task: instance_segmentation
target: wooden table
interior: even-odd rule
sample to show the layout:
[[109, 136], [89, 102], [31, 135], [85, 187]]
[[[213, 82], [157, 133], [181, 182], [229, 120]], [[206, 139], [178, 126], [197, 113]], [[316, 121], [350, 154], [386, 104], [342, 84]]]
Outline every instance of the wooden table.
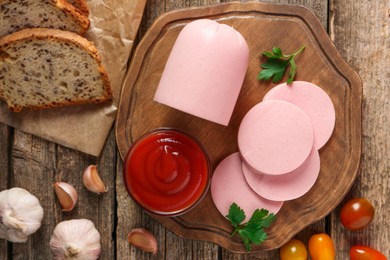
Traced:
[[[27, 189], [39, 198], [45, 213], [42, 227], [25, 243], [8, 243], [4, 240], [0, 240], [0, 259], [50, 259], [49, 242], [54, 227], [59, 221], [78, 218], [89, 218], [94, 222], [101, 234], [103, 251], [100, 259], [278, 259], [278, 250], [246, 255], [234, 254], [210, 243], [179, 238], [140, 209], [127, 195], [122, 180], [122, 162], [117, 150], [113, 128], [108, 138], [101, 156], [97, 158], [55, 144], [4, 125], [0, 123], [0, 190], [15, 187], [22, 187]], [[372, 202], [376, 210], [375, 218], [372, 224], [361, 232], [348, 232], [340, 223], [339, 217], [340, 205], [324, 219], [308, 227], [296, 236], [306, 244], [310, 236], [315, 233], [326, 232], [332, 236], [337, 249], [337, 259], [348, 259], [349, 248], [356, 244], [365, 244], [382, 251], [386, 256], [390, 257], [390, 190], [390, 161], [388, 153], [390, 149], [390, 92], [389, 13], [389, 0], [357, 1], [346, 0], [334, 1], [312, 0], [308, 1], [298, 0], [281, 1], [275, 0], [270, 2], [275, 2], [305, 5], [315, 13], [326, 29], [342, 56], [360, 75], [364, 83], [363, 98], [363, 151], [359, 173], [354, 185], [344, 200], [354, 197], [366, 197]], [[210, 0], [193, 0], [189, 1], [169, 0], [148, 0], [138, 38], [142, 37], [157, 17], [169, 11], [194, 6], [210, 5], [226, 1]], [[128, 232], [135, 227], [144, 227], [156, 235], [160, 250], [156, 256], [141, 251], [129, 245], [126, 240]], [[68, 213], [62, 212], [54, 194], [52, 184], [56, 181], [66, 181], [72, 183], [79, 192], [79, 202], [74, 210]], [[83, 188], [80, 177], [83, 171], [89, 164], [97, 164], [103, 179], [110, 190], [105, 194], [100, 196], [92, 194]]]

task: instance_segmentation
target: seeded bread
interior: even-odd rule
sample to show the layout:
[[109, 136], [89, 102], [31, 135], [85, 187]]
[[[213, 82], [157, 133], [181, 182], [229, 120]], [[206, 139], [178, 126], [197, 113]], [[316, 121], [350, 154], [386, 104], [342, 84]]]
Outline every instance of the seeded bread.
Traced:
[[49, 28], [60, 29], [75, 32], [79, 34], [84, 34], [89, 27], [90, 22], [87, 16], [79, 11], [76, 7], [71, 4], [66, 0], [0, 0], [0, 37], [25, 28], [35, 28], [39, 27], [44, 28]]
[[89, 10], [86, 0], [68, 0], [68, 2], [72, 4], [74, 6], [83, 14], [87, 16], [89, 15]]
[[34, 28], [36, 29], [25, 29], [6, 36], [0, 39], [0, 98], [6, 101], [10, 110], [16, 112], [26, 109], [37, 109], [68, 105], [105, 102], [112, 98], [112, 94], [108, 77], [101, 63], [96, 47], [91, 42], [77, 34], [71, 32], [53, 29]]

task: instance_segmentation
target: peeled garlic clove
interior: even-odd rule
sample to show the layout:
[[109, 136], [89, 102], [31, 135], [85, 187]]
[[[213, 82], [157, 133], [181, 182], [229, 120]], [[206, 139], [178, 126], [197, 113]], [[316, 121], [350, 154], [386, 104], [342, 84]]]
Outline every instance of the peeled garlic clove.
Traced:
[[58, 199], [63, 211], [71, 211], [74, 207], [76, 204], [78, 200], [78, 194], [74, 187], [70, 184], [65, 182], [57, 182], [54, 184], [54, 188]]
[[157, 242], [155, 236], [144, 228], [136, 228], [131, 231], [128, 235], [127, 239], [129, 243], [142, 250], [148, 252], [155, 254], [157, 253]]
[[107, 189], [105, 185], [101, 179], [98, 173], [96, 165], [89, 165], [85, 170], [82, 177], [83, 183], [86, 188], [90, 191], [97, 193], [107, 192]]
[[50, 240], [50, 248], [54, 259], [72, 259], [93, 260], [98, 259], [101, 253], [101, 245], [100, 243], [101, 237], [93, 222], [87, 219], [75, 219], [61, 222], [55, 227], [53, 234]]
[[35, 232], [40, 228], [44, 213], [43, 209], [40, 204], [37, 198], [26, 190], [21, 188], [12, 188], [0, 192], [0, 237], [12, 242], [26, 242], [29, 236]]

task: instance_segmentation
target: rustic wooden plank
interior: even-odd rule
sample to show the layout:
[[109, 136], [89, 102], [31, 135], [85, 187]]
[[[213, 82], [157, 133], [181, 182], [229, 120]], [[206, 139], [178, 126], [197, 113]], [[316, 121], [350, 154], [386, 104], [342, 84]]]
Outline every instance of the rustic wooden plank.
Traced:
[[168, 230], [166, 233], [166, 239], [165, 243], [166, 253], [167, 259], [178, 259], [184, 260], [191, 259], [195, 260], [200, 259], [217, 259], [219, 253], [218, 246], [208, 242], [186, 239], [181, 238]]
[[[118, 159], [116, 172], [117, 172], [116, 184], [117, 202], [117, 217], [116, 240], [116, 259], [165, 259], [165, 229], [160, 226], [157, 222], [140, 208], [129, 196], [124, 186], [123, 179], [123, 163], [118, 153], [117, 157]], [[127, 235], [132, 229], [142, 227], [153, 233], [156, 237], [158, 244], [158, 254], [154, 255], [150, 253], [144, 252], [130, 245], [127, 241]], [[153, 0], [146, 2], [143, 18], [140, 25], [138, 33], [138, 41], [141, 39], [143, 35], [151, 25], [157, 17], [165, 12], [165, 5], [163, 1]]]
[[[10, 171], [11, 171], [9, 163], [9, 155], [8, 151], [10, 150], [12, 143], [12, 132], [11, 128], [5, 125], [0, 123], [0, 192], [10, 187], [9, 179]], [[0, 242], [0, 259], [8, 259], [8, 249], [9, 245], [6, 240], [2, 239]]]
[[[275, 3], [289, 4], [298, 5], [302, 5], [309, 8], [318, 18], [321, 22], [325, 29], [326, 27], [327, 29], [328, 17], [328, 12], [327, 14], [328, 6], [328, 1], [323, 1], [315, 0], [317, 1], [303, 0], [265, 0], [260, 2], [264, 2]], [[231, 2], [236, 0], [221, 0], [221, 2]], [[242, 2], [247, 2], [249, 1], [243, 0], [239, 0]]]
[[[117, 213], [118, 217], [117, 234], [117, 259], [124, 259], [128, 258], [133, 259], [213, 259], [217, 258], [218, 252], [218, 247], [207, 242], [195, 241], [180, 238], [165, 229], [156, 221], [136, 205], [128, 196], [123, 184], [122, 165], [122, 161], [118, 162], [117, 177], [117, 196], [118, 206]], [[219, 1], [162, 1], [152, 0], [147, 2], [142, 22], [141, 23], [138, 36], [139, 39], [145, 34], [147, 30], [159, 16], [166, 12], [192, 6], [209, 5], [217, 3]], [[144, 227], [153, 233], [157, 238], [159, 249], [159, 253], [154, 256], [152, 254], [143, 252], [128, 244], [126, 238], [130, 230], [138, 227]]]
[[20, 187], [27, 190], [38, 198], [44, 210], [44, 218], [41, 228], [34, 234], [30, 238], [26, 243], [12, 243], [12, 259], [47, 259], [50, 255], [49, 246], [48, 246], [55, 219], [53, 219], [55, 202], [51, 185], [55, 170], [55, 145], [49, 142], [27, 134], [15, 129], [14, 137], [14, 141], [12, 149], [12, 166], [13, 172], [11, 178], [12, 187]]
[[364, 244], [377, 249], [389, 257], [390, 253], [389, 243], [390, 239], [390, 226], [388, 214], [390, 210], [390, 176], [390, 160], [388, 154], [390, 147], [390, 137], [389, 133], [390, 121], [390, 91], [389, 40], [388, 21], [389, 17], [388, 0], [360, 1], [340, 0], [342, 1], [331, 1], [330, 20], [330, 34], [338, 50], [360, 75], [363, 81], [363, 95], [364, 99], [363, 106], [363, 154], [361, 162], [360, 173], [353, 187], [344, 202], [353, 197], [366, 197], [371, 201], [376, 209], [376, 213], [373, 223], [367, 228], [358, 232], [346, 231], [340, 223], [339, 216], [340, 206], [332, 213], [331, 232], [338, 250], [338, 259], [348, 259], [348, 251], [351, 246], [357, 244]]
[[[117, 157], [118, 159], [116, 172], [117, 172], [116, 184], [117, 202], [117, 218], [116, 241], [116, 259], [153, 259], [164, 258], [165, 250], [165, 230], [152, 218], [141, 209], [129, 196], [124, 186], [122, 170], [123, 172], [123, 163], [118, 153]], [[150, 253], [143, 252], [132, 246], [127, 241], [127, 235], [132, 229], [142, 227], [153, 233], [156, 237], [158, 244], [158, 254], [155, 256]], [[138, 39], [142, 39], [143, 35], [158, 16], [164, 13], [165, 6], [163, 1], [152, 0], [146, 2], [143, 18], [140, 25], [138, 33]]]
[[[54, 207], [56, 223], [64, 220], [84, 218], [91, 220], [101, 235], [102, 252], [101, 259], [114, 259], [115, 253], [114, 241], [111, 235], [115, 230], [115, 170], [116, 152], [115, 139], [112, 130], [102, 152], [102, 156], [98, 158], [70, 149], [60, 146], [57, 149], [57, 163], [55, 177], [55, 181], [62, 181], [67, 182], [73, 185], [77, 191], [79, 196], [79, 200], [75, 208], [70, 212], [61, 212], [59, 203], [56, 199]], [[82, 179], [82, 173], [88, 166], [93, 164], [97, 166], [98, 171], [103, 181], [107, 186], [108, 192], [100, 194], [96, 194], [89, 191], [83, 186]]]
[[[43, 140], [16, 130], [12, 155], [13, 176], [12, 181], [13, 186], [25, 188], [38, 197], [44, 210], [45, 214], [42, 227], [24, 244], [12, 244], [12, 253], [13, 259], [49, 259], [51, 256], [49, 248], [49, 242], [54, 228], [60, 221], [81, 218], [86, 218], [92, 220], [102, 236], [102, 259], [114, 259], [115, 253], [114, 241], [111, 235], [115, 229], [115, 170], [116, 150], [114, 134], [112, 130], [104, 149], [101, 158], [93, 157]], [[55, 181], [64, 181], [72, 184], [79, 193], [79, 202], [71, 212], [62, 212], [52, 186]], [[84, 169], [91, 164], [97, 164], [102, 178], [108, 186], [109, 192], [98, 195], [86, 190], [83, 186], [81, 177]]]
[[[101, 235], [102, 251], [101, 259], [115, 259], [116, 251], [115, 245], [116, 219], [116, 172], [117, 152], [115, 136], [113, 129], [112, 128], [100, 157], [98, 158], [97, 165], [99, 172], [99, 174], [106, 185], [108, 192], [100, 195], [94, 194], [88, 191], [89, 195], [86, 205], [89, 209], [93, 205], [95, 200], [99, 204], [95, 212], [96, 216], [94, 222]], [[89, 214], [88, 216], [93, 216]]]
[[165, 12], [165, 1], [155, 0], [148, 0], [145, 7], [143, 17], [139, 27], [138, 34], [138, 38], [142, 38], [143, 36], [157, 18]]
[[[165, 229], [160, 226], [157, 222], [140, 208], [129, 196], [124, 186], [122, 170], [123, 172], [123, 163], [118, 153], [117, 157], [118, 159], [116, 172], [117, 177], [116, 178], [117, 218], [116, 239], [116, 259], [153, 259], [164, 258], [165, 250]], [[150, 253], [143, 252], [132, 246], [127, 241], [127, 235], [132, 229], [142, 227], [153, 233], [156, 237], [158, 244], [158, 254], [154, 256]], [[159, 16], [165, 12], [165, 5], [164, 1], [154, 0], [146, 2], [143, 18], [140, 25], [138, 33], [138, 40], [141, 39], [144, 34], [154, 21]]]

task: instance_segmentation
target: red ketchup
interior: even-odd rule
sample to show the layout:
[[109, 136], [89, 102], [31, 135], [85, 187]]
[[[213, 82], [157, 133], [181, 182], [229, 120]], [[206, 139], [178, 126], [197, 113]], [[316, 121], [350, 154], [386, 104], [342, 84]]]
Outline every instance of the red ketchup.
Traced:
[[179, 130], [161, 128], [152, 131], [137, 139], [130, 148], [126, 156], [124, 166], [124, 181], [128, 192], [137, 203], [149, 212], [161, 215], [170, 216], [178, 215], [183, 213], [195, 206], [203, 197], [208, 189], [210, 181], [210, 164], [206, 152], [198, 141], [189, 135]]

